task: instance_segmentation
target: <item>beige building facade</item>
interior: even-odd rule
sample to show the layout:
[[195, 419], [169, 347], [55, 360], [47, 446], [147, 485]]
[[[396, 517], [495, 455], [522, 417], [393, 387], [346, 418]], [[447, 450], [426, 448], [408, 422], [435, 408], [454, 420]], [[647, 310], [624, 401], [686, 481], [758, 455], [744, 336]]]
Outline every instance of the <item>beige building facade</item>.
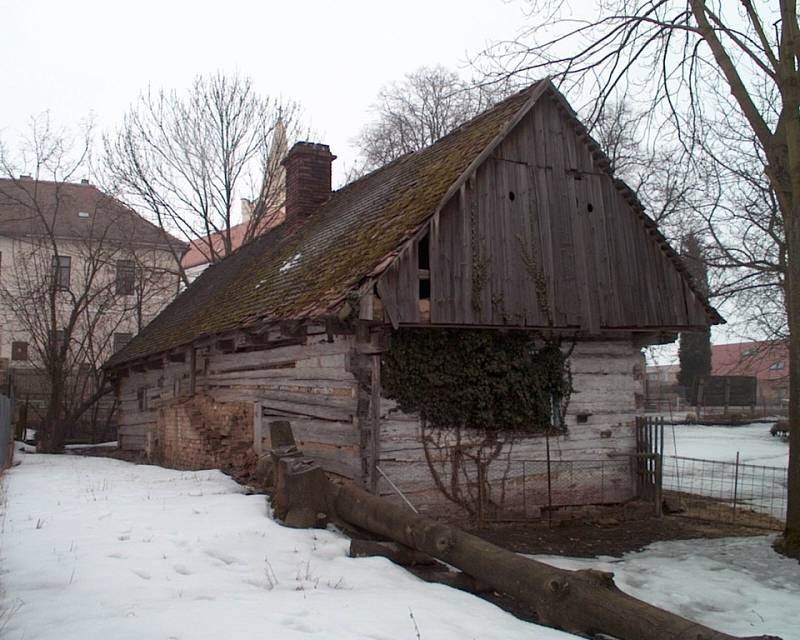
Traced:
[[[15, 379], [16, 395], [30, 397], [34, 412], [46, 403], [53, 367], [61, 366], [66, 377], [88, 380], [70, 388], [72, 393], [87, 394], [92, 376], [113, 353], [126, 345], [178, 292], [177, 258], [186, 247], [115, 199], [108, 196], [86, 181], [79, 183], [41, 181], [28, 176], [0, 179], [0, 382], [9, 391], [8, 378]], [[68, 348], [60, 350], [65, 340]]]

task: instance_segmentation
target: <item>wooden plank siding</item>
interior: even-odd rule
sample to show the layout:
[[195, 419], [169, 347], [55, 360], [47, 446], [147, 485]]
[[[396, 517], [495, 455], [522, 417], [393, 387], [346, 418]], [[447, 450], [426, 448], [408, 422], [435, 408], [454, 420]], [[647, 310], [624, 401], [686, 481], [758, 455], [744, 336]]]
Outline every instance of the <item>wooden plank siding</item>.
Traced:
[[584, 335], [602, 335], [605, 330], [653, 330], [661, 328], [702, 327], [708, 322], [706, 312], [661, 246], [659, 240], [641, 219], [593, 152], [587, 137], [576, 131], [575, 123], [551, 97], [543, 97], [488, 157], [462, 189], [444, 205], [429, 228], [431, 298], [429, 320], [419, 313], [418, 243], [412, 243], [379, 281], [378, 293], [386, 299], [395, 323], [408, 324], [506, 326], [577, 329]]
[[[240, 353], [210, 353], [198, 355], [195, 391], [219, 402], [252, 402], [262, 411], [262, 448], [269, 448], [269, 420], [290, 420], [299, 443], [307, 454], [317, 458], [329, 471], [355, 479], [361, 478], [361, 459], [359, 425], [357, 421], [357, 380], [348, 369], [354, 342], [353, 336], [337, 336], [331, 343], [325, 333], [313, 333], [302, 339], [304, 344], [282, 344], [286, 341], [276, 340], [281, 346]], [[168, 364], [161, 369], [140, 373], [121, 379], [119, 386], [120, 411], [119, 444], [125, 450], [146, 450], [149, 435], [157, 432], [161, 407], [172, 401], [192, 401], [189, 387], [190, 369], [187, 363]], [[139, 407], [140, 388], [147, 395], [148, 409], [143, 411]]]

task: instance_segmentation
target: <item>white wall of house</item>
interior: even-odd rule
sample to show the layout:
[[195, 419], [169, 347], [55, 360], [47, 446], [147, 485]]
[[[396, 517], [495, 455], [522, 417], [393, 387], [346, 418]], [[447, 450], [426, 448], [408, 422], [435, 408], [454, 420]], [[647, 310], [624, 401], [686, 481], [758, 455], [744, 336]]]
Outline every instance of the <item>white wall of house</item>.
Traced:
[[[59, 256], [70, 257], [70, 290], [77, 295], [86, 290], [83, 275], [88, 257], [99, 257], [107, 262], [98, 275], [94, 289], [109, 288], [100, 303], [89, 308], [90, 314], [102, 313], [102, 318], [95, 324], [95, 331], [99, 341], [109, 341], [103, 357], [109, 357], [113, 351], [114, 334], [133, 336], [175, 297], [178, 290], [178, 279], [174, 272], [174, 260], [167, 249], [160, 247], [131, 244], [125, 247], [108, 246], [99, 251], [89, 251], [80, 240], [57, 239]], [[31, 298], [29, 287], [49, 275], [53, 251], [46, 243], [32, 238], [0, 236], [0, 298], [10, 295], [24, 301], [26, 297]], [[30, 335], [29, 324], [15, 314], [8, 304], [0, 304], [0, 367], [30, 367], [35, 356], [34, 341]], [[120, 260], [132, 262], [152, 276], [150, 284], [134, 287], [134, 293], [125, 293], [127, 287], [116, 288]], [[61, 305], [60, 313], [65, 319], [73, 306], [69, 293], [58, 293]], [[27, 345], [27, 357], [22, 357], [21, 344]], [[75, 333], [82, 338], [81, 328]], [[35, 313], [46, 313], [44, 309]], [[15, 351], [14, 343], [19, 343]]]

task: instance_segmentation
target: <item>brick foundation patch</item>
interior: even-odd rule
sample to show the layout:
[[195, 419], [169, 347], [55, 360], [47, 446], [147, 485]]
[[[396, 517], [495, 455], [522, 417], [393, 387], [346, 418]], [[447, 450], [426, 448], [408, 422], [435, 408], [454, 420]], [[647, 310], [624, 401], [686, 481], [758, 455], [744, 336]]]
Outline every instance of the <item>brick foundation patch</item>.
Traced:
[[156, 432], [151, 437], [149, 456], [151, 460], [162, 465], [182, 469], [197, 469], [218, 468], [241, 481], [248, 481], [254, 472], [257, 458], [253, 448], [253, 403], [217, 402], [205, 395], [196, 395], [189, 398], [177, 399], [167, 403], [160, 409]]

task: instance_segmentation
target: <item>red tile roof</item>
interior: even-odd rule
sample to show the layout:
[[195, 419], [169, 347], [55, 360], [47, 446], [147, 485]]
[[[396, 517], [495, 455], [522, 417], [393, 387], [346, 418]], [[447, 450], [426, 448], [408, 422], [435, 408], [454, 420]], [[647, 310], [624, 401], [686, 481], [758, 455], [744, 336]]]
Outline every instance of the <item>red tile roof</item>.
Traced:
[[[193, 240], [181, 260], [181, 266], [185, 269], [212, 262], [212, 253], [218, 256], [224, 256], [223, 232], [217, 232], [202, 239]], [[232, 249], [235, 250], [242, 246], [249, 224], [243, 222], [230, 228], [230, 237]], [[274, 215], [265, 217], [261, 224], [263, 228], [259, 231], [259, 235], [280, 224], [284, 221], [284, 212], [279, 212]]]
[[45, 221], [57, 238], [88, 238], [102, 234], [103, 239], [113, 242], [145, 244], [176, 248], [179, 256], [186, 244], [166, 233], [115, 198], [104, 193], [92, 184], [47, 181], [30, 178], [0, 178], [0, 235], [13, 236], [40, 235], [46, 233]]
[[754, 376], [761, 380], [771, 380], [782, 379], [788, 376], [789, 368], [789, 358], [787, 345], [783, 341], [746, 342], [718, 345], [712, 345], [712, 375], [735, 375]]

